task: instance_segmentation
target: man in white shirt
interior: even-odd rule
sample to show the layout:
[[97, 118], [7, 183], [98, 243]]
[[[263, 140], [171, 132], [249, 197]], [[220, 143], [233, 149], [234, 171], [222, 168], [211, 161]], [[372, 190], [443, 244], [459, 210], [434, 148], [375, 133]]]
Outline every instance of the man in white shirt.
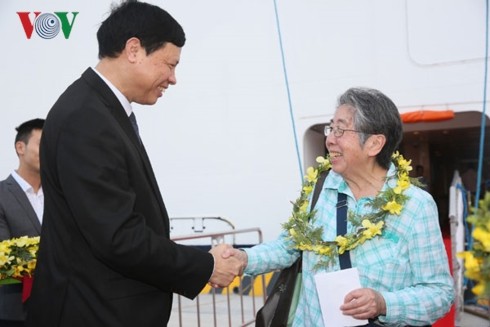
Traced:
[[[40, 172], [39, 149], [44, 119], [33, 119], [23, 123], [16, 129], [15, 148], [19, 161], [18, 169], [13, 171], [6, 179], [0, 182], [0, 241], [23, 236], [40, 236], [44, 202], [44, 197], [41, 185]], [[23, 326], [26, 315], [26, 309], [22, 301], [22, 284], [0, 286], [0, 327], [14, 327]]]

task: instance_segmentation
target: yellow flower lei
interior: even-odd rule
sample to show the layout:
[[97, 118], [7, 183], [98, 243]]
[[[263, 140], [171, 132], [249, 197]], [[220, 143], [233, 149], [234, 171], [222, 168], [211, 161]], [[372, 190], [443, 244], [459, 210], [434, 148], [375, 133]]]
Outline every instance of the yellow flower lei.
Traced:
[[386, 190], [381, 192], [367, 204], [375, 210], [371, 213], [361, 216], [349, 211], [348, 219], [354, 227], [353, 232], [342, 235], [338, 235], [334, 241], [324, 241], [322, 237], [323, 227], [315, 227], [309, 222], [315, 219], [316, 210], [309, 212], [309, 198], [319, 177], [323, 172], [332, 169], [329, 155], [315, 159], [319, 165], [315, 168], [311, 167], [307, 169], [300, 197], [293, 204], [293, 209], [291, 217], [283, 226], [288, 235], [289, 239], [293, 241], [295, 248], [302, 251], [310, 251], [325, 257], [316, 267], [327, 266], [334, 263], [336, 256], [354, 248], [375, 237], [381, 235], [385, 225], [385, 219], [388, 214], [399, 216], [408, 197], [403, 193], [411, 184], [422, 185], [417, 179], [409, 177], [409, 173], [412, 169], [411, 160], [407, 161], [397, 151], [391, 156], [396, 168], [396, 175], [387, 179], [398, 177], [397, 184], [394, 188], [388, 186]]

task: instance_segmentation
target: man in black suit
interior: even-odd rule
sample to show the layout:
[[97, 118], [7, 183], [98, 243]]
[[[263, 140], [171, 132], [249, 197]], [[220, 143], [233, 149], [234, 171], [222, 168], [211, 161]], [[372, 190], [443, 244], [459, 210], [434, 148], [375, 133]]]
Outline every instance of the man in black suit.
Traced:
[[[15, 148], [19, 161], [18, 169], [13, 171], [6, 179], [0, 182], [0, 241], [23, 236], [40, 236], [44, 197], [41, 185], [39, 155], [39, 146], [41, 138], [44, 119], [34, 119], [25, 122], [16, 128], [17, 134], [15, 138]], [[0, 286], [0, 327], [18, 327], [23, 326], [26, 315], [26, 309], [22, 301], [22, 284], [17, 284]]]
[[98, 30], [99, 62], [94, 69], [88, 68], [60, 97], [47, 116], [41, 143], [41, 177], [45, 194], [45, 211], [37, 266], [28, 309], [27, 326], [105, 327], [166, 326], [170, 315], [173, 292], [193, 299], [207, 283], [221, 287], [228, 285], [242, 269], [237, 259], [225, 260], [220, 254], [230, 246], [222, 245], [213, 248], [209, 253], [190, 246], [179, 245], [169, 240], [169, 219], [150, 162], [136, 129], [132, 125], [133, 116], [131, 103], [154, 104], [170, 85], [176, 84], [175, 69], [179, 62], [181, 49], [185, 42], [184, 30], [167, 12], [156, 6], [134, 1], [126, 1], [114, 9]]

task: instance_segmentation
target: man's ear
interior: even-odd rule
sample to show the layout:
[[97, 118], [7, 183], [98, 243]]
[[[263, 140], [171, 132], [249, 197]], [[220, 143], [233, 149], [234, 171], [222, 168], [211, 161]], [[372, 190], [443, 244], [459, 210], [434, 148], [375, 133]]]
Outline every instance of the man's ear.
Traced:
[[23, 141], [17, 141], [15, 144], [15, 149], [18, 156], [23, 155], [25, 153], [25, 149], [26, 145]]
[[132, 37], [126, 41], [126, 46], [125, 44], [124, 52], [129, 62], [133, 63], [137, 61], [138, 55], [139, 52], [142, 51], [141, 43], [139, 39], [135, 37]]

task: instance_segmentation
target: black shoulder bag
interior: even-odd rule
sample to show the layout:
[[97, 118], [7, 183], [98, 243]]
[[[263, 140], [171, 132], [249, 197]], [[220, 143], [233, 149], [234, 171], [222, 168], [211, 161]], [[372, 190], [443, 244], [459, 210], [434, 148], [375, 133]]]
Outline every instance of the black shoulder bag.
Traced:
[[[289, 267], [282, 270], [281, 271], [273, 287], [262, 308], [257, 312], [255, 326], [258, 327], [287, 327], [289, 312], [290, 311], [297, 279], [298, 275], [302, 269], [302, 253], [299, 258]], [[319, 177], [315, 186], [310, 210], [313, 210], [320, 193], [325, 179], [328, 174], [328, 170]]]

